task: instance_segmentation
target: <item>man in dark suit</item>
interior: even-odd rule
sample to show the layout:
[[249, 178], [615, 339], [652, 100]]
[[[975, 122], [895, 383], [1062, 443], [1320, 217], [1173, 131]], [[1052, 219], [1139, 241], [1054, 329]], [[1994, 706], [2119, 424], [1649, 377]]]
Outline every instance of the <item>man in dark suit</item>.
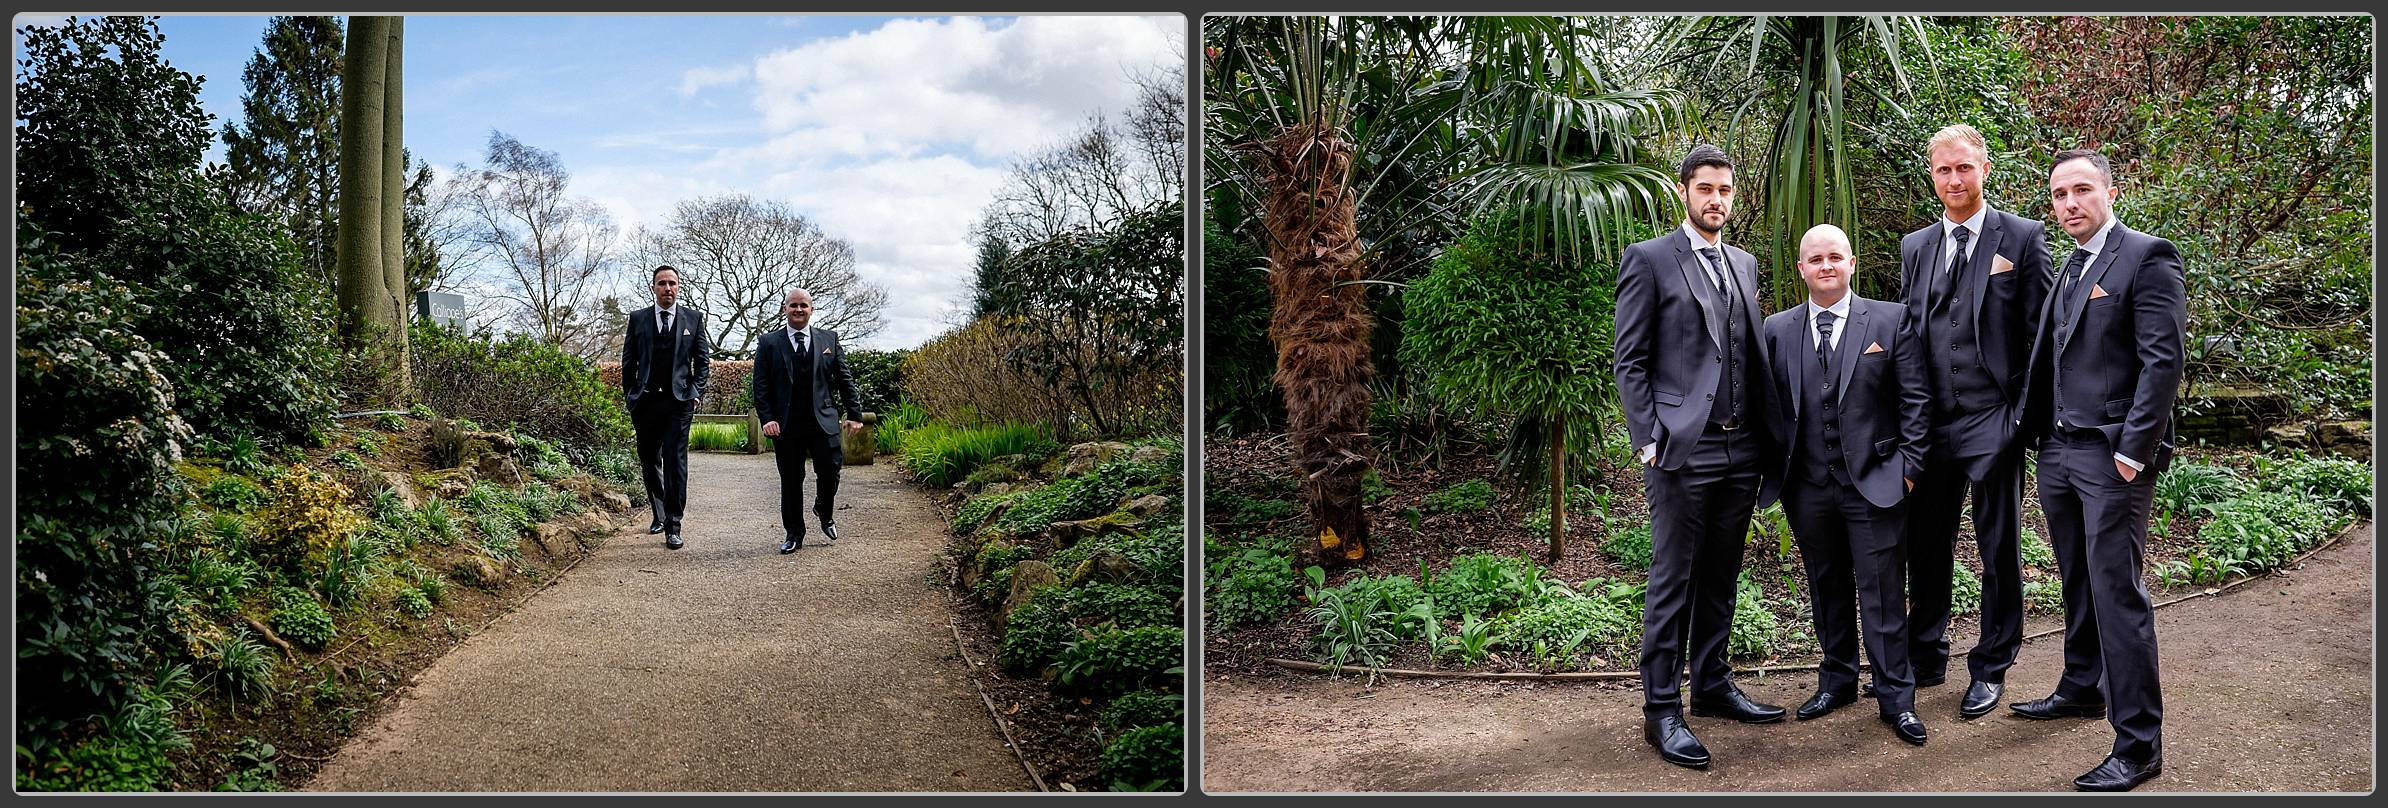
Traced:
[[1679, 189], [1688, 215], [1681, 228], [1624, 250], [1615, 300], [1614, 368], [1631, 443], [1644, 464], [1645, 490], [1652, 514], [1652, 564], [1648, 583], [1639, 666], [1644, 693], [1645, 738], [1667, 762], [1700, 769], [1709, 764], [1709, 754], [1683, 721], [1680, 688], [1687, 658], [1691, 673], [1691, 713], [1757, 723], [1778, 721], [1786, 714], [1781, 707], [1753, 702], [1732, 683], [1726, 651], [1745, 539], [1759, 484], [1759, 419], [1768, 405], [1761, 370], [1767, 365], [1755, 333], [1759, 324], [1754, 256], [1719, 239], [1734, 201], [1733, 162], [1719, 148], [1700, 144], [1679, 164]]
[[2108, 160], [2092, 150], [2059, 152], [2049, 179], [2053, 214], [2078, 245], [2063, 267], [2046, 316], [2048, 327], [2035, 344], [2035, 360], [2047, 373], [2046, 436], [2037, 459], [2040, 495], [2062, 581], [2065, 614], [2064, 673], [2051, 696], [2010, 706], [2016, 714], [2037, 719], [2107, 716], [2117, 735], [2110, 754], [2101, 764], [2073, 781], [2083, 791], [2128, 791], [2160, 773], [2162, 708], [2152, 607], [2141, 576], [2154, 485], [2174, 454], [2174, 402], [2182, 370], [2186, 322], [2185, 279], [2180, 255], [2169, 241], [2119, 225], [2111, 206], [2117, 194]]
[[836, 490], [843, 457], [840, 429], [859, 431], [861, 412], [853, 377], [835, 331], [809, 325], [813, 303], [808, 290], [796, 289], [787, 294], [782, 307], [788, 326], [766, 336], [758, 350], [752, 378], [752, 397], [766, 437], [773, 438], [775, 458], [781, 481], [781, 508], [784, 538], [779, 550], [784, 555], [802, 549], [806, 530], [802, 516], [802, 485], [805, 461], [811, 460], [816, 478], [815, 512], [825, 537], [839, 539], [834, 519]]
[[664, 264], [650, 273], [656, 304], [629, 314], [622, 354], [622, 382], [626, 403], [633, 421], [643, 480], [654, 518], [647, 532], [668, 534], [664, 545], [673, 550], [684, 546], [680, 525], [687, 494], [687, 449], [692, 417], [708, 383], [710, 346], [703, 313], [691, 307], [676, 306], [680, 283], [677, 269]]
[[1859, 298], [1849, 287], [1856, 263], [1846, 233], [1827, 223], [1809, 230], [1801, 239], [1798, 269], [1810, 293], [1808, 302], [1768, 317], [1761, 332], [1773, 405], [1765, 410], [1771, 456], [1765, 465], [1758, 506], [1781, 499], [1807, 569], [1816, 632], [1824, 652], [1817, 692], [1795, 712], [1800, 720], [1819, 718], [1857, 700], [1859, 636], [1873, 667], [1873, 690], [1883, 719], [1904, 742], [1922, 745], [1928, 735], [1913, 709], [1912, 673], [1906, 655], [1902, 505], [1926, 461], [1929, 395], [1919, 343], [1901, 332], [1906, 309], [1896, 303]]
[[1910, 594], [1909, 655], [1920, 688], [1945, 682], [1955, 544], [1960, 514], [1970, 492], [1975, 540], [1982, 563], [1979, 638], [1966, 660], [1971, 682], [1959, 705], [1959, 718], [1972, 719], [1994, 710], [2021, 644], [2023, 607], [2020, 552], [2023, 405], [2027, 397], [2030, 346], [2051, 279], [2043, 224], [1988, 207], [1982, 193], [1990, 166], [1983, 137], [1971, 127], [1958, 123], [1936, 133], [1927, 145], [1934, 187], [1945, 207], [1941, 220], [1905, 236], [1901, 245], [1903, 296], [1910, 330], [1922, 348], [1930, 387], [1931, 457], [1908, 502], [1907, 537]]

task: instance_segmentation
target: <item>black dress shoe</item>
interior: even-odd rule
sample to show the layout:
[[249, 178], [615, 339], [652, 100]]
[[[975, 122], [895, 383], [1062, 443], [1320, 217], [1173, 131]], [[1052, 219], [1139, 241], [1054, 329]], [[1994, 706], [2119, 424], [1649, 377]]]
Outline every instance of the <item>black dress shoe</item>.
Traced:
[[1751, 700], [1735, 687], [1714, 696], [1695, 698], [1690, 711], [1693, 716], [1730, 718], [1744, 723], [1769, 723], [1783, 719], [1788, 713], [1779, 706], [1760, 703]]
[[2019, 716], [2039, 720], [2048, 720], [2062, 718], [2080, 718], [2095, 719], [2105, 717], [2106, 705], [2101, 701], [2078, 701], [2055, 693], [2047, 697], [2032, 701], [2010, 704], [2010, 710]]
[[1915, 745], [1923, 745], [1927, 739], [1926, 728], [1913, 711], [1907, 711], [1892, 715], [1882, 715], [1882, 720], [1892, 726], [1895, 735], [1905, 742]]
[[821, 522], [821, 530], [825, 537], [833, 541], [837, 540], [841, 537], [839, 537], [835, 523], [825, 520]]
[[779, 554], [791, 554], [802, 548], [803, 545], [801, 539], [785, 539], [779, 547]]
[[675, 533], [667, 536], [663, 545], [669, 549], [681, 549], [684, 545], [682, 538], [679, 534]]
[[1800, 720], [1809, 720], [1822, 717], [1837, 709], [1854, 703], [1857, 697], [1853, 694], [1840, 694], [1830, 693], [1820, 690], [1796, 710], [1795, 717]]
[[2003, 683], [1974, 681], [1970, 685], [1960, 705], [1959, 714], [1962, 719], [1972, 719], [1985, 715], [1995, 709], [2003, 694]]
[[2113, 792], [2128, 791], [2160, 774], [2162, 762], [2160, 754], [2144, 763], [2136, 763], [2111, 755], [2097, 767], [2073, 780], [2074, 787], [2083, 791]]
[[1670, 714], [1661, 717], [1645, 719], [1645, 739], [1668, 763], [1702, 770], [1710, 764], [1710, 754], [1689, 729], [1680, 715]]
[[650, 527], [646, 530], [648, 534], [659, 534], [665, 532], [665, 527], [661, 521], [656, 521], [651, 523]]

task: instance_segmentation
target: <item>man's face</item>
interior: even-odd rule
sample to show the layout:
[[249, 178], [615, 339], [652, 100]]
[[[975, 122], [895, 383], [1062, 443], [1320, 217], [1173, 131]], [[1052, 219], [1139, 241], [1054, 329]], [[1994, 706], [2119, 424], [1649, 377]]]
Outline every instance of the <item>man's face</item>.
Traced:
[[812, 301], [808, 294], [796, 291], [785, 298], [783, 309], [789, 328], [802, 330], [807, 327], [812, 313]]
[[2063, 228], [2077, 243], [2089, 239], [2112, 218], [2112, 202], [2118, 195], [2117, 191], [2090, 160], [2073, 158], [2052, 169], [2050, 180], [2051, 208]]
[[1850, 277], [1854, 274], [1854, 260], [1850, 246], [1842, 239], [1829, 233], [1808, 235], [1802, 240], [1798, 268], [1811, 296], [1823, 300], [1836, 300], [1847, 291]]
[[676, 270], [664, 270], [654, 274], [652, 285], [657, 307], [662, 308], [669, 308], [675, 305], [680, 283]]
[[1959, 141], [1949, 141], [1935, 147], [1930, 154], [1930, 169], [1934, 191], [1949, 212], [1971, 212], [1982, 203], [1983, 184], [1989, 169], [1987, 157], [1967, 143]]
[[1732, 169], [1713, 166], [1700, 166], [1688, 181], [1677, 185], [1684, 198], [1688, 217], [1695, 227], [1710, 235], [1720, 232], [1731, 213], [1734, 194]]

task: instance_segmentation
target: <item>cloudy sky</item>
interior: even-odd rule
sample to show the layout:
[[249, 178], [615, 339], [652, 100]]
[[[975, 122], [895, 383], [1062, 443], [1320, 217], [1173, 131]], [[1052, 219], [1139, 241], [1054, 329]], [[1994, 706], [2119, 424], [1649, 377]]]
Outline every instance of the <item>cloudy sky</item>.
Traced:
[[[479, 162], [492, 129], [557, 154], [573, 175], [569, 192], [608, 206], [624, 232], [660, 221], [679, 200], [733, 191], [781, 200], [856, 249], [858, 270], [889, 291], [888, 327], [866, 347], [914, 347], [944, 329], [960, 306], [974, 255], [967, 233], [1013, 159], [1056, 143], [1098, 111], [1117, 119], [1134, 97], [1132, 78], [1183, 63], [1184, 18], [1174, 15], [971, 18], [684, 16], [499, 17], [495, 16], [408, 16], [405, 29], [406, 143], [417, 155], [442, 169]], [[205, 78], [201, 100], [218, 121], [239, 120], [240, 71], [258, 46], [266, 18], [259, 16], [168, 16], [161, 21], [169, 63]]]

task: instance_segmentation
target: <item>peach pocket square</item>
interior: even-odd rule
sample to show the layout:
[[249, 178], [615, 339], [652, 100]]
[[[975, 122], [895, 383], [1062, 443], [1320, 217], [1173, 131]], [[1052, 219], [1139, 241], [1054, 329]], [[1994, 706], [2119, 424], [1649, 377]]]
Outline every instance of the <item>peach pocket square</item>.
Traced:
[[2014, 263], [2003, 255], [1994, 255], [1992, 266], [1990, 272], [1993, 275], [2011, 272], [2015, 269]]
[[1879, 342], [1871, 343], [1863, 352], [1865, 354], [1871, 354], [1883, 352], [1885, 349], [1881, 346]]
[[2093, 300], [2109, 296], [2109, 293], [2099, 285], [2093, 283], [2093, 289], [2088, 298]]

